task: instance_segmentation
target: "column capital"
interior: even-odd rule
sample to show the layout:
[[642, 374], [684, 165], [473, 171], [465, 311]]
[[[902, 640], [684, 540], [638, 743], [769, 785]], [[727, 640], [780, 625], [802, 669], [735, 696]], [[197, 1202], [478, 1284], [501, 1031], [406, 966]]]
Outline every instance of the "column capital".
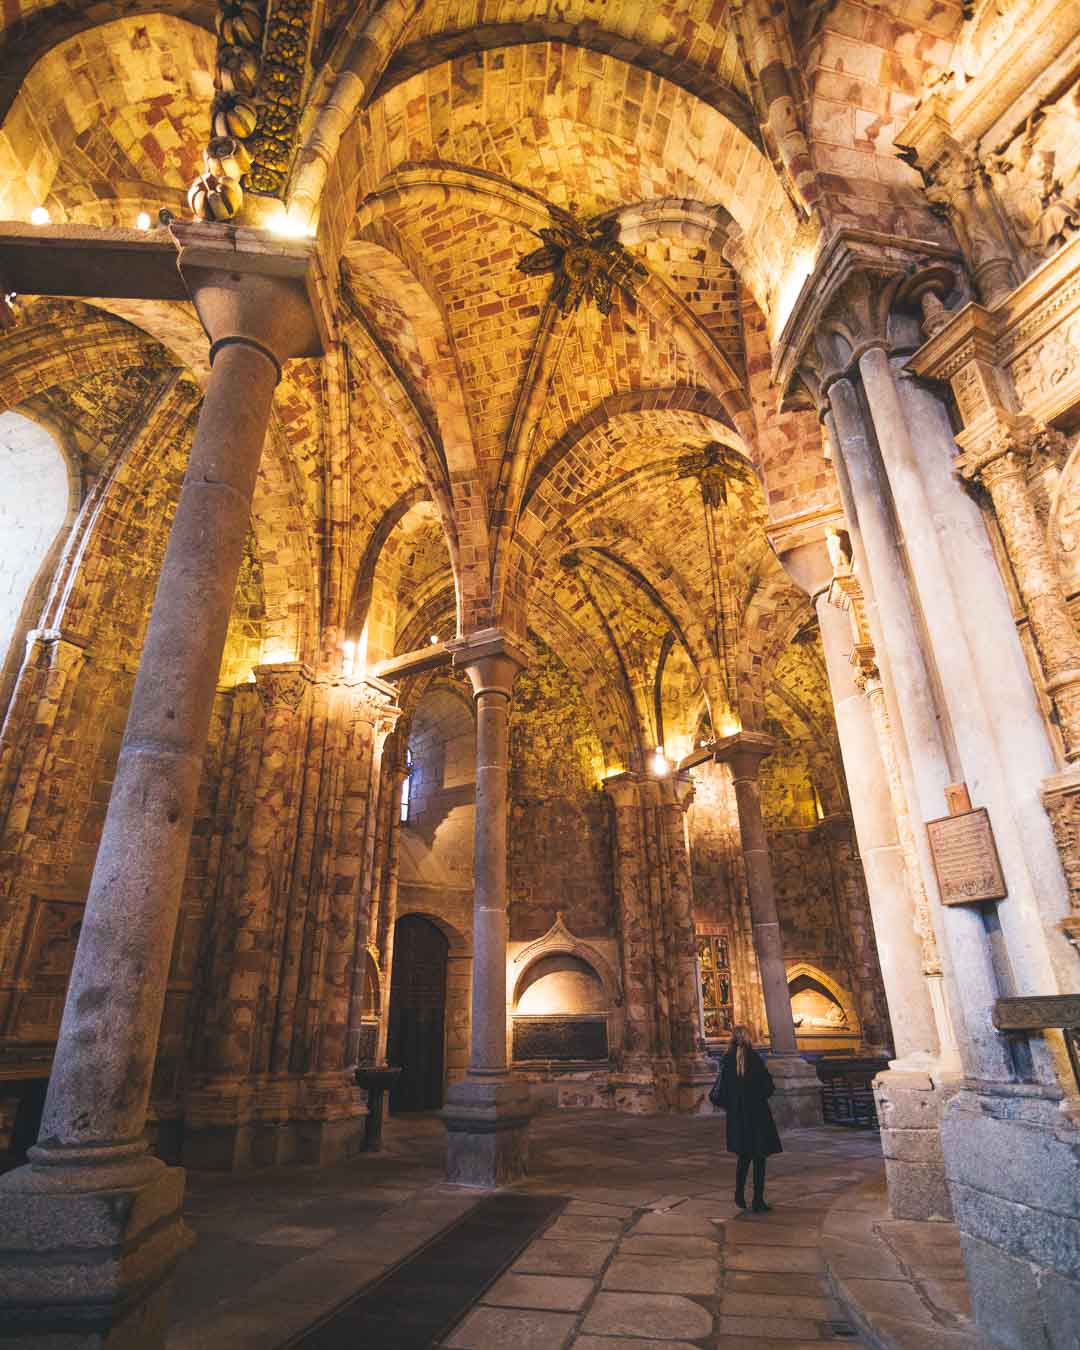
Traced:
[[314, 285], [311, 265], [316, 253], [313, 240], [282, 240], [263, 230], [219, 223], [173, 221], [169, 229], [178, 250], [177, 267], [210, 341], [210, 363], [224, 346], [241, 343], [262, 352], [276, 366], [279, 378], [284, 361], [297, 357], [322, 355], [322, 344], [308, 287]]
[[688, 809], [694, 798], [694, 785], [688, 773], [684, 775], [676, 773], [667, 777], [656, 780], [658, 785], [661, 804], [665, 806], [673, 806], [684, 812]]
[[806, 280], [776, 344], [772, 378], [786, 391], [797, 375], [803, 374], [809, 387], [825, 390], [830, 379], [836, 378], [870, 346], [891, 346], [890, 317], [897, 306], [917, 321], [925, 305], [921, 297], [932, 294], [943, 301], [946, 295], [966, 295], [960, 255], [954, 249], [927, 241], [901, 238], [855, 228], [839, 229], [822, 251]]
[[736, 777], [756, 779], [761, 761], [776, 750], [777, 744], [776, 739], [766, 733], [749, 730], [744, 730], [715, 742], [712, 748], [715, 762], [730, 764]]
[[527, 667], [531, 654], [524, 645], [494, 627], [479, 630], [447, 643], [447, 650], [451, 651], [453, 668], [464, 669], [472, 682], [475, 699], [486, 693], [499, 693], [510, 699], [513, 682], [518, 673]]
[[963, 451], [955, 462], [956, 469], [966, 481], [980, 483], [988, 489], [1005, 478], [1015, 476], [1025, 477], [1034, 461], [1048, 458], [1062, 463], [1068, 452], [1068, 439], [1054, 428], [1046, 426], [1025, 415], [1017, 415], [1000, 408], [995, 411], [992, 428], [960, 433], [957, 439]]
[[631, 772], [622, 772], [602, 780], [603, 790], [612, 800], [616, 808], [620, 808], [640, 804], [640, 793], [641, 777]]
[[305, 663], [292, 661], [262, 664], [254, 668], [255, 690], [260, 702], [267, 711], [278, 707], [293, 711], [298, 709], [309, 686], [314, 680], [314, 674]]

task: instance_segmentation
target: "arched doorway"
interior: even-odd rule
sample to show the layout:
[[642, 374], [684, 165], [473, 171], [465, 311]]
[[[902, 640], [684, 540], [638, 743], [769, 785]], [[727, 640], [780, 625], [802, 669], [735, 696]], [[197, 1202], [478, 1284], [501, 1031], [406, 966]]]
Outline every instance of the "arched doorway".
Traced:
[[420, 915], [405, 915], [395, 925], [387, 1059], [391, 1065], [399, 1065], [404, 1069], [391, 1092], [390, 1109], [395, 1113], [438, 1109], [443, 1103], [446, 988], [449, 942], [436, 925]]

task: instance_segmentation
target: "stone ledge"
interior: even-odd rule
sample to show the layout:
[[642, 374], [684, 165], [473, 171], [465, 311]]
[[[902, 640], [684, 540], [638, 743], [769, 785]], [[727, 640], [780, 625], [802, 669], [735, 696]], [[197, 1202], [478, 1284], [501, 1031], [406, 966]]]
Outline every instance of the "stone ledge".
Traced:
[[971, 1318], [958, 1229], [952, 1223], [899, 1221], [890, 1217], [883, 1181], [876, 1177], [843, 1194], [826, 1216], [822, 1249], [830, 1284], [868, 1344], [878, 1350], [993, 1350], [993, 1345], [976, 1328]]

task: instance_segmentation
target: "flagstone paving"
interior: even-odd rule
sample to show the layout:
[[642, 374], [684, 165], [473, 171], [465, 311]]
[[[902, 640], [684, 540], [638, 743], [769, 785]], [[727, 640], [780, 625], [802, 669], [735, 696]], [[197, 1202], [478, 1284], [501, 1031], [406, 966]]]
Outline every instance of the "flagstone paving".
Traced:
[[[432, 1300], [465, 1291], [460, 1314], [424, 1344], [455, 1350], [805, 1350], [807, 1346], [868, 1344], [834, 1295], [825, 1262], [828, 1244], [848, 1260], [846, 1279], [865, 1283], [887, 1315], [911, 1313], [909, 1272], [895, 1251], [942, 1253], [935, 1294], [943, 1308], [941, 1328], [962, 1326], [946, 1309], [964, 1302], [954, 1230], [933, 1234], [936, 1248], [909, 1227], [896, 1229], [891, 1248], [865, 1238], [880, 1217], [882, 1159], [876, 1134], [831, 1127], [787, 1133], [784, 1153], [769, 1162], [769, 1214], [742, 1213], [733, 1205], [734, 1161], [723, 1150], [722, 1117], [633, 1117], [601, 1112], [554, 1112], [537, 1117], [531, 1130], [531, 1178], [505, 1194], [551, 1198], [514, 1249], [455, 1260], [457, 1223], [471, 1222], [481, 1195], [442, 1183], [442, 1125], [431, 1117], [390, 1120], [386, 1152], [328, 1169], [291, 1169], [242, 1178], [195, 1176], [189, 1188], [190, 1221], [200, 1240], [179, 1276], [178, 1313], [168, 1350], [274, 1350], [296, 1344], [346, 1350], [403, 1344], [430, 1264]], [[413, 1290], [394, 1336], [393, 1289]], [[382, 1331], [364, 1322], [368, 1305]], [[866, 1268], [859, 1268], [857, 1243], [866, 1251]]]

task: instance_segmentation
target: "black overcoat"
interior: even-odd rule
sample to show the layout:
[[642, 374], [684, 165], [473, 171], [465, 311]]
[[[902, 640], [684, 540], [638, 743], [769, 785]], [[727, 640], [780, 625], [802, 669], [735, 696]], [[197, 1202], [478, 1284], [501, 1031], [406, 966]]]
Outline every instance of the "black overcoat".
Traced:
[[761, 1057], [748, 1047], [745, 1051], [745, 1074], [738, 1076], [735, 1051], [729, 1051], [722, 1062], [720, 1080], [722, 1104], [726, 1112], [727, 1148], [730, 1153], [755, 1157], [768, 1156], [782, 1151], [780, 1140], [767, 1100], [775, 1090], [773, 1081]]

